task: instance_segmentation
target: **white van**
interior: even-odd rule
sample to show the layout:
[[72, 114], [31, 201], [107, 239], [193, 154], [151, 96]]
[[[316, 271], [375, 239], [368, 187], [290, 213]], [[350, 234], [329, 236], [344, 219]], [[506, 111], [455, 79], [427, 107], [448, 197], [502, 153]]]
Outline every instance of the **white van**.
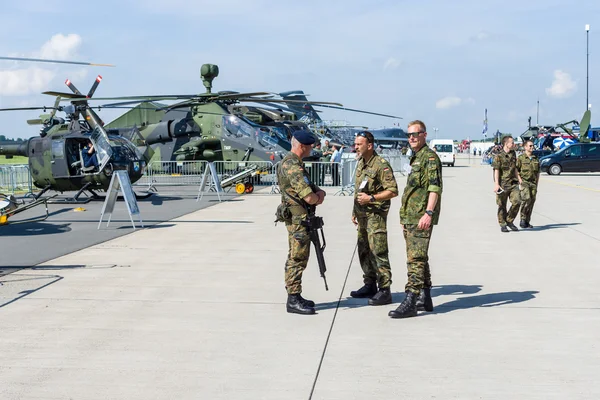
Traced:
[[435, 151], [440, 159], [442, 165], [455, 166], [456, 151], [454, 145], [453, 140], [449, 139], [434, 139], [429, 142], [429, 147]]

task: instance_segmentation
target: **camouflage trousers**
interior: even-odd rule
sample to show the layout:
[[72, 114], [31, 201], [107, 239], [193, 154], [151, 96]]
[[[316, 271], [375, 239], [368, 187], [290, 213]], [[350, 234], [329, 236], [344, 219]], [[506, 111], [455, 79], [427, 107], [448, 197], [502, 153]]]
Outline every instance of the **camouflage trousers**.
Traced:
[[428, 250], [432, 232], [433, 226], [425, 230], [419, 229], [417, 225], [404, 225], [403, 232], [406, 244], [407, 270], [408, 279], [405, 287], [405, 291], [410, 291], [417, 294], [424, 288], [431, 288], [432, 284], [431, 279], [431, 275], [429, 263]]
[[288, 231], [288, 240], [289, 248], [287, 260], [285, 266], [285, 281], [286, 289], [288, 294], [298, 294], [302, 292], [302, 275], [307, 265], [310, 254], [310, 249], [311, 241], [306, 227], [298, 224], [288, 224], [286, 227]]
[[537, 187], [535, 183], [523, 181], [523, 188], [520, 192], [521, 200], [521, 221], [529, 223], [531, 218], [532, 211], [536, 200], [537, 191]]
[[[504, 191], [500, 194], [496, 194], [496, 202], [498, 206], [497, 215], [498, 221], [500, 226], [504, 226], [508, 223], [512, 223], [516, 217], [519, 212], [520, 205], [521, 203], [521, 199], [518, 185], [510, 185], [512, 186], [503, 187]], [[507, 205], [509, 198], [511, 203], [510, 209], [507, 214]]]
[[387, 213], [383, 214], [371, 214], [361, 216], [357, 216], [358, 224], [357, 248], [363, 274], [363, 280], [365, 284], [378, 283], [379, 288], [389, 288], [391, 284], [391, 270], [388, 253], [387, 228]]

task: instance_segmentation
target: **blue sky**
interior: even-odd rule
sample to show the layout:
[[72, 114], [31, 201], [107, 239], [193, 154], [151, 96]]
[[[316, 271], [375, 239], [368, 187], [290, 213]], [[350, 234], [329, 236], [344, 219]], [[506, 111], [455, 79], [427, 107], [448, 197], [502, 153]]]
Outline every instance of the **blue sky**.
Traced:
[[[526, 129], [528, 116], [536, 123], [536, 101], [540, 101], [540, 124], [552, 124], [581, 118], [586, 104], [586, 24], [590, 24], [590, 96], [593, 125], [600, 125], [594, 111], [600, 109], [600, 79], [599, 66], [600, 32], [600, 2], [567, 0], [412, 1], [279, 1], [263, 0], [197, 1], [131, 0], [78, 3], [75, 7], [44, 1], [3, 3], [0, 15], [0, 55], [70, 59], [116, 64], [115, 68], [88, 67], [0, 61], [0, 107], [52, 105], [54, 98], [38, 94], [45, 90], [68, 90], [63, 81], [69, 77], [82, 92], [87, 91], [98, 73], [104, 77], [95, 97], [154, 94], [191, 94], [205, 91], [198, 72], [203, 63], [217, 63], [221, 72], [214, 82], [214, 90], [259, 91], [279, 92], [301, 88], [313, 100], [341, 102], [344, 106], [400, 116], [399, 120], [323, 108], [322, 117], [377, 128], [398, 123], [404, 127], [412, 118], [425, 120], [431, 138], [436, 126], [439, 138], [481, 138], [484, 109], [488, 109], [489, 132], [502, 131], [518, 135]], [[25, 120], [39, 116], [37, 111], [0, 112], [0, 133], [12, 137], [28, 137], [38, 133], [38, 127], [26, 125]], [[107, 122], [119, 115], [118, 110], [103, 110], [100, 115]]]

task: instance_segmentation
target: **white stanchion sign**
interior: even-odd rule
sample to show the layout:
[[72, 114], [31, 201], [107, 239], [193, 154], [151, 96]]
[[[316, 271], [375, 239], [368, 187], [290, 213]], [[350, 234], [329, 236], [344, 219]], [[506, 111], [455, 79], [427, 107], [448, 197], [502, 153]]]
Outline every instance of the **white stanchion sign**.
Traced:
[[136, 228], [133, 218], [133, 215], [137, 215], [142, 228], [144, 227], [137, 202], [127, 171], [119, 170], [113, 173], [104, 204], [102, 209], [101, 216], [98, 227], [99, 230], [105, 213], [109, 214], [106, 227], [109, 225], [117, 198], [120, 190], [121, 191], [134, 229]]

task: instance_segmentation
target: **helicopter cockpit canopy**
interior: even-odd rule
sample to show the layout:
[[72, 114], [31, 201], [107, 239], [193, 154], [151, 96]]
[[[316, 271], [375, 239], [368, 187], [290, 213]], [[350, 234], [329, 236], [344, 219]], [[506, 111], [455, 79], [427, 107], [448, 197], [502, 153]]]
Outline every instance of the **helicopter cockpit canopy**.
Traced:
[[287, 135], [282, 127], [266, 126], [254, 125], [240, 117], [232, 115], [225, 115], [222, 120], [225, 134], [226, 135], [232, 138], [241, 139], [249, 139], [257, 143], [267, 150], [277, 150], [277, 147], [281, 147], [281, 141], [287, 141]]
[[101, 129], [98, 125], [91, 134], [90, 138], [93, 142], [96, 153], [99, 166], [99, 170], [102, 171], [110, 159], [113, 154], [113, 152], [110, 144], [105, 133]]

